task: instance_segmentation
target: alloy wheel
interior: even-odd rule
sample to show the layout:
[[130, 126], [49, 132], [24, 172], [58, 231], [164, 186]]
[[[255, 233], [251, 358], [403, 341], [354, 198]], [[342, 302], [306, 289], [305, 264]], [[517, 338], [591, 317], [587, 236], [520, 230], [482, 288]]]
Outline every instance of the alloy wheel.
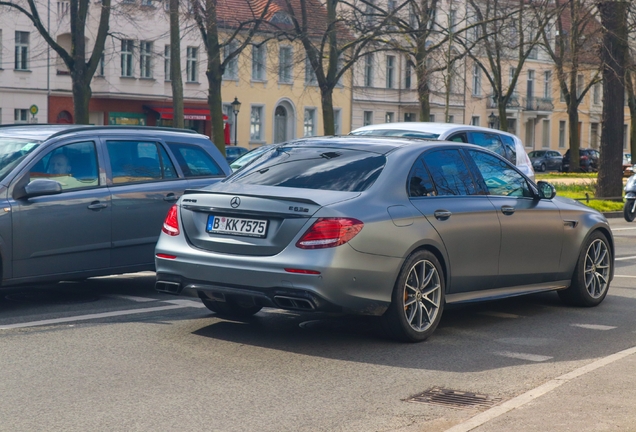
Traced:
[[411, 328], [418, 332], [424, 332], [432, 325], [439, 312], [441, 300], [441, 286], [439, 273], [433, 263], [427, 260], [422, 260], [415, 263], [411, 268], [407, 277], [404, 289], [404, 311], [407, 322]]
[[596, 299], [602, 296], [605, 292], [608, 286], [608, 282], [610, 270], [610, 254], [606, 243], [600, 239], [596, 239], [589, 245], [585, 258], [585, 287], [591, 297]]

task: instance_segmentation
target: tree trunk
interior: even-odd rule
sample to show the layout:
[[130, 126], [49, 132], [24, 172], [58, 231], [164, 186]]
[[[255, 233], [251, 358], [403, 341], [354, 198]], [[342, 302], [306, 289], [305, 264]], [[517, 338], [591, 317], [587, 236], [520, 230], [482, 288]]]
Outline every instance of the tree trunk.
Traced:
[[430, 122], [430, 114], [431, 110], [430, 105], [430, 89], [428, 83], [428, 75], [427, 70], [421, 67], [417, 67], [416, 74], [418, 83], [418, 93], [419, 109], [420, 113], [419, 117], [419, 121], [424, 122]]
[[627, 9], [628, 3], [624, 1], [613, 1], [609, 0], [598, 3], [599, 10], [602, 24], [605, 30], [601, 51], [601, 57], [603, 61], [603, 88], [605, 104], [603, 106], [601, 145], [600, 149], [601, 157], [596, 193], [596, 197], [617, 197], [622, 196], [622, 154], [625, 90], [625, 76], [628, 47], [627, 46]]
[[[225, 154], [225, 136], [223, 126], [222, 96], [221, 92], [222, 80], [221, 55], [220, 51], [216, 13], [216, 1], [210, 0], [206, 0], [207, 22], [207, 45], [208, 62], [206, 74], [208, 81], [209, 88], [208, 95], [208, 104], [210, 108], [211, 120], [211, 139], [224, 156]], [[238, 133], [237, 124], [234, 124], [235, 133]]]
[[628, 103], [630, 114], [630, 120], [631, 125], [630, 132], [630, 152], [632, 156], [633, 160], [636, 160], [636, 90], [634, 87], [634, 78], [636, 78], [636, 72], [630, 71], [626, 73], [626, 85], [628, 97]]
[[86, 80], [85, 70], [85, 68], [76, 68], [71, 72], [72, 84], [72, 90], [74, 110], [74, 123], [88, 125], [89, 123], [89, 103], [92, 93], [90, 86], [90, 80]]
[[183, 86], [181, 66], [180, 32], [179, 25], [179, 0], [170, 0], [170, 14], [170, 76], [172, 92], [173, 106], [173, 128], [184, 128], [184, 113]]
[[570, 162], [569, 172], [581, 172], [580, 161], [580, 154], [579, 150], [580, 146], [579, 125], [579, 117], [578, 110], [575, 104], [573, 103], [567, 105], [569, 137], [569, 164]]
[[333, 88], [326, 88], [321, 90], [321, 101], [323, 117], [324, 135], [329, 136], [335, 134], [335, 119], [333, 107]]

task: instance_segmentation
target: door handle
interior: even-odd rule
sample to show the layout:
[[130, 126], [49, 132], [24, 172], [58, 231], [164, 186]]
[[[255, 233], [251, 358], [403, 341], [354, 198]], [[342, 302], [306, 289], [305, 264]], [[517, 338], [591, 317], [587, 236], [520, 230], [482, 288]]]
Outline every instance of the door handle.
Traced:
[[173, 193], [169, 193], [162, 199], [165, 201], [170, 202], [174, 202], [178, 200], [180, 198]]
[[511, 206], [502, 206], [501, 209], [502, 213], [506, 215], [510, 215], [514, 214], [515, 210], [515, 208]]
[[93, 201], [88, 207], [88, 209], [94, 210], [98, 210], [103, 209], [107, 207], [107, 204], [103, 203], [102, 203], [99, 201]]
[[434, 212], [434, 214], [435, 218], [439, 220], [445, 220], [449, 218], [453, 214], [449, 211], [445, 210], [438, 210]]

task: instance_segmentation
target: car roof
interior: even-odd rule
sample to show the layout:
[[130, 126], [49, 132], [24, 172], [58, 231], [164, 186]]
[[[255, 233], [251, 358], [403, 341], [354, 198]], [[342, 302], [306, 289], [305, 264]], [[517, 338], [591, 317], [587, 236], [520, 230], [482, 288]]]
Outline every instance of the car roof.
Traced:
[[477, 131], [494, 133], [493, 132], [515, 137], [514, 135], [504, 131], [478, 126], [450, 123], [422, 122], [399, 122], [395, 123], [384, 123], [365, 126], [356, 129], [351, 132], [363, 131], [382, 130], [405, 130], [429, 133], [441, 135], [458, 131]]
[[122, 130], [129, 131], [135, 130], [146, 133], [157, 132], [177, 134], [181, 135], [188, 134], [186, 135], [198, 134], [197, 132], [185, 129], [164, 128], [147, 126], [99, 125], [80, 125], [74, 124], [70, 125], [52, 124], [19, 124], [15, 125], [0, 125], [0, 137], [22, 138], [43, 141], [55, 136], [62, 136], [67, 134], [84, 132], [93, 133], [98, 131], [101, 133], [112, 133], [121, 132]]

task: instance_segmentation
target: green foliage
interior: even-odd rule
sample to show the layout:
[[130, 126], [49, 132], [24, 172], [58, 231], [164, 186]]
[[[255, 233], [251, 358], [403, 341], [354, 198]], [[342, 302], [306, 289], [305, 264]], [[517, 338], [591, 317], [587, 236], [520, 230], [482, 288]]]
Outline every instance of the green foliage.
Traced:
[[595, 196], [596, 183], [591, 181], [580, 183], [568, 184], [560, 183], [554, 180], [553, 184], [557, 191], [557, 196], [565, 197], [577, 200], [582, 203], [601, 212], [621, 211], [623, 207], [623, 201], [615, 201], [596, 199]]

